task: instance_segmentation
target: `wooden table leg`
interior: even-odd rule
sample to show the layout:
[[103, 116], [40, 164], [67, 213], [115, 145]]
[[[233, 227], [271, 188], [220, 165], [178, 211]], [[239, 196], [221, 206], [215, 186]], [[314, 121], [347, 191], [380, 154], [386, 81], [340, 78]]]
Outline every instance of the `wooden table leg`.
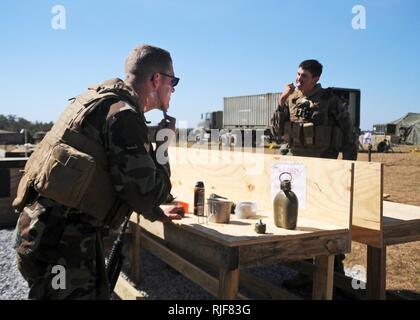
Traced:
[[367, 246], [367, 299], [377, 299], [384, 300], [386, 297], [386, 246], [379, 248]]
[[224, 248], [220, 253], [223, 258], [219, 268], [219, 290], [218, 295], [219, 299], [227, 299], [225, 300], [237, 299], [238, 295], [239, 279], [239, 250], [236, 246], [236, 248]]
[[132, 237], [131, 258], [131, 276], [133, 281], [135, 282], [139, 282], [140, 280], [140, 233], [139, 214], [137, 217], [137, 223], [134, 223], [130, 222], [130, 226], [132, 233]]
[[313, 275], [313, 285], [312, 298], [315, 300], [331, 300], [333, 295], [333, 290], [334, 268], [334, 255], [330, 255], [328, 256], [319, 256], [314, 259], [316, 268]]
[[228, 270], [222, 267], [219, 272], [219, 299], [226, 300], [231, 300], [236, 299], [238, 294], [239, 276], [239, 268], [232, 270]]

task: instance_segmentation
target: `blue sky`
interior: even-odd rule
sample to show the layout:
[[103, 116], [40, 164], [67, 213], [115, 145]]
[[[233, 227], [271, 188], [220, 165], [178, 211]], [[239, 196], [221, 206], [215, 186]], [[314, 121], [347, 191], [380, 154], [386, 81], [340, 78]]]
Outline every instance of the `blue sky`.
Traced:
[[[357, 88], [361, 90], [361, 129], [371, 129], [373, 124], [392, 121], [408, 112], [420, 112], [417, 96], [420, 89], [420, 2], [413, 0], [331, 1], [259, 1], [237, 0], [189, 1], [149, 0], [91, 1], [73, 0], [41, 1], [18, 0], [0, 2], [0, 85], [2, 97], [0, 114], [13, 114], [34, 121], [55, 121], [67, 103], [67, 99], [81, 92], [89, 85], [113, 77], [124, 77], [124, 61], [131, 49], [141, 43], [154, 44], [170, 51], [174, 62], [175, 73], [182, 79], [172, 97], [169, 114], [188, 122], [189, 127], [194, 126], [204, 111], [223, 109], [223, 97], [281, 91], [285, 83], [293, 81], [299, 62], [309, 58], [316, 58], [325, 66], [321, 81], [323, 86]], [[55, 30], [50, 26], [54, 15], [51, 11], [55, 5], [63, 5], [66, 10], [66, 30]], [[352, 8], [356, 5], [363, 5], [366, 10], [366, 30], [352, 29]], [[148, 117], [155, 121], [159, 120], [161, 114], [154, 112]]]

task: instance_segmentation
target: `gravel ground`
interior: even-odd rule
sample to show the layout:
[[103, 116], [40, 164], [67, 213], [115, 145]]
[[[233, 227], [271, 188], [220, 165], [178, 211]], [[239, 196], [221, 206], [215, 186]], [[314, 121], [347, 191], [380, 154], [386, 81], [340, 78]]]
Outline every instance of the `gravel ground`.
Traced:
[[12, 239], [13, 229], [1, 229], [0, 232], [0, 300], [18, 300], [27, 299], [28, 287], [26, 282], [21, 275], [17, 267], [15, 257], [15, 251], [12, 247]]
[[[172, 300], [210, 300], [215, 298], [206, 291], [176, 271], [148, 252], [142, 250], [140, 264], [141, 268], [141, 272], [145, 275], [140, 283], [135, 286], [144, 294], [146, 299]], [[11, 245], [13, 229], [0, 229], [0, 300], [19, 300], [27, 298], [28, 291], [28, 287], [17, 268], [15, 260], [15, 252]], [[283, 280], [288, 279], [294, 276], [296, 272], [284, 266], [277, 265], [268, 267], [248, 269], [249, 273], [262, 277], [274, 284], [280, 285]], [[307, 288], [294, 292], [294, 293], [306, 299], [310, 299], [311, 293], [311, 289]], [[125, 270], [129, 269], [128, 260], [123, 269]], [[249, 294], [247, 295], [251, 298], [257, 298]], [[127, 275], [123, 275], [127, 280]]]

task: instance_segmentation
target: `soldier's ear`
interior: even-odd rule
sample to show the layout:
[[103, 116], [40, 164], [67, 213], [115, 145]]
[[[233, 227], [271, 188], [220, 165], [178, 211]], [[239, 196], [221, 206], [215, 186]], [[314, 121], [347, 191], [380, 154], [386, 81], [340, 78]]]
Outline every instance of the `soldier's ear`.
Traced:
[[157, 72], [153, 73], [153, 74], [151, 78], [151, 81], [154, 88], [156, 88], [158, 85], [160, 81], [160, 77], [161, 77], [159, 73]]

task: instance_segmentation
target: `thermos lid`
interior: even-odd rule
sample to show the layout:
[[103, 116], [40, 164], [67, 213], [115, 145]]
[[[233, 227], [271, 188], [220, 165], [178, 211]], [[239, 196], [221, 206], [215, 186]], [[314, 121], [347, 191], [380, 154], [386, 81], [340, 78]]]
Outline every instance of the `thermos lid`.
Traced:
[[204, 188], [204, 183], [202, 181], [198, 181], [195, 186], [195, 187], [199, 187]]

